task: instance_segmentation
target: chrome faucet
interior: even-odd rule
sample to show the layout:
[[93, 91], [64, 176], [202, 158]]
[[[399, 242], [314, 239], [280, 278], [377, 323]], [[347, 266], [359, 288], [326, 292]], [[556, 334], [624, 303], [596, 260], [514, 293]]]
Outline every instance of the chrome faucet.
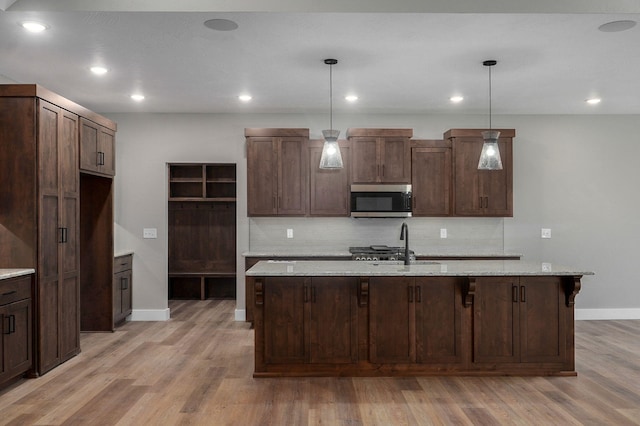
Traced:
[[408, 225], [404, 221], [401, 227], [401, 229], [400, 240], [404, 240], [405, 242], [404, 255], [404, 265], [410, 265], [409, 237]]

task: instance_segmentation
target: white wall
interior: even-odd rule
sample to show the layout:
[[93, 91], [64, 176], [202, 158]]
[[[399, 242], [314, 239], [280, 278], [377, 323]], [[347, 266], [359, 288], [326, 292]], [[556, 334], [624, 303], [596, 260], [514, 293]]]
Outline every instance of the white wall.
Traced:
[[[593, 317], [640, 317], [640, 290], [631, 266], [636, 260], [640, 229], [636, 219], [640, 204], [635, 186], [640, 180], [640, 169], [637, 165], [640, 154], [640, 121], [636, 116], [493, 116], [494, 127], [515, 128], [517, 133], [514, 143], [514, 218], [500, 219], [503, 250], [523, 254], [525, 259], [555, 263], [597, 272], [595, 276], [583, 278], [583, 288], [577, 299], [577, 307]], [[238, 221], [238, 308], [244, 309], [243, 260], [241, 253], [249, 250], [249, 220], [246, 216], [246, 163], [243, 132], [245, 127], [310, 127], [312, 138], [320, 138], [320, 131], [328, 125], [326, 115], [286, 114], [225, 115], [193, 114], [107, 114], [118, 123], [115, 210], [116, 250], [131, 249], [135, 251], [134, 270], [134, 310], [167, 310], [167, 219], [166, 162], [237, 162]], [[486, 116], [447, 115], [443, 116], [411, 115], [340, 115], [334, 122], [335, 127], [345, 132], [347, 127], [413, 127], [415, 138], [438, 139], [448, 128], [474, 128], [486, 126]], [[158, 240], [142, 240], [143, 227], [158, 228]], [[540, 227], [552, 228], [552, 238], [547, 241], [540, 238]], [[444, 219], [449, 227], [464, 227], [464, 219]], [[425, 219], [423, 227], [438, 227], [443, 219]], [[297, 219], [297, 227], [314, 219]], [[397, 228], [397, 221], [391, 220], [388, 227]], [[345, 219], [337, 218], [336, 222], [344, 226]]]

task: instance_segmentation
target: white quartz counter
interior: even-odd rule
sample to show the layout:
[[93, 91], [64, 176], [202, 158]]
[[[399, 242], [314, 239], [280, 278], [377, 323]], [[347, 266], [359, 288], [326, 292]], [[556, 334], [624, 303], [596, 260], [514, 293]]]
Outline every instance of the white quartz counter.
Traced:
[[35, 273], [35, 269], [25, 268], [14, 268], [10, 269], [0, 269], [0, 279], [6, 279], [21, 276]]
[[[292, 252], [280, 251], [252, 251], [241, 253], [245, 257], [276, 258], [307, 257], [305, 258], [340, 257], [351, 258], [351, 253], [348, 250], [344, 251], [325, 252], [299, 251]], [[484, 258], [488, 259], [493, 258], [521, 258], [523, 254], [515, 253], [482, 253], [478, 252], [474, 253], [464, 252], [415, 252], [416, 257], [439, 258]]]
[[554, 264], [545, 263], [527, 262], [519, 260], [473, 260], [433, 261], [419, 261], [411, 265], [404, 265], [400, 262], [327, 261], [315, 261], [261, 261], [246, 271], [246, 276], [528, 276], [572, 276], [593, 275], [593, 272]]

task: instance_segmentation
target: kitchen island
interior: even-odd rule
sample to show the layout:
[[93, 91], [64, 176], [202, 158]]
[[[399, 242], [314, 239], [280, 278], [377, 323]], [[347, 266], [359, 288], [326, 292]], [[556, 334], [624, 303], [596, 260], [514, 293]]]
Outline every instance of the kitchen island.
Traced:
[[470, 375], [575, 375], [574, 352], [574, 303], [581, 286], [581, 277], [593, 273], [556, 265], [509, 260], [484, 260], [480, 261], [424, 261], [409, 265], [395, 262], [319, 261], [274, 262], [260, 261], [246, 272], [247, 288], [253, 292], [255, 337], [255, 377], [274, 376], [380, 376], [445, 374]]

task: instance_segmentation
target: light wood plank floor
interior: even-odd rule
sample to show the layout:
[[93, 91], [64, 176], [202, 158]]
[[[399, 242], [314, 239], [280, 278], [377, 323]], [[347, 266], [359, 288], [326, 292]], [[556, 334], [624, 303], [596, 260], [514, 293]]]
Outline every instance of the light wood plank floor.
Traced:
[[82, 354], [40, 378], [22, 381], [0, 393], [0, 425], [230, 425], [451, 425], [615, 425], [640, 424], [640, 321], [583, 321], [577, 323], [576, 358], [578, 377], [435, 377], [413, 378], [313, 378], [253, 379], [253, 332], [246, 324], [233, 321], [234, 301], [208, 300], [170, 303], [172, 318], [169, 322], [147, 323], [128, 323], [113, 333], [82, 334]]

